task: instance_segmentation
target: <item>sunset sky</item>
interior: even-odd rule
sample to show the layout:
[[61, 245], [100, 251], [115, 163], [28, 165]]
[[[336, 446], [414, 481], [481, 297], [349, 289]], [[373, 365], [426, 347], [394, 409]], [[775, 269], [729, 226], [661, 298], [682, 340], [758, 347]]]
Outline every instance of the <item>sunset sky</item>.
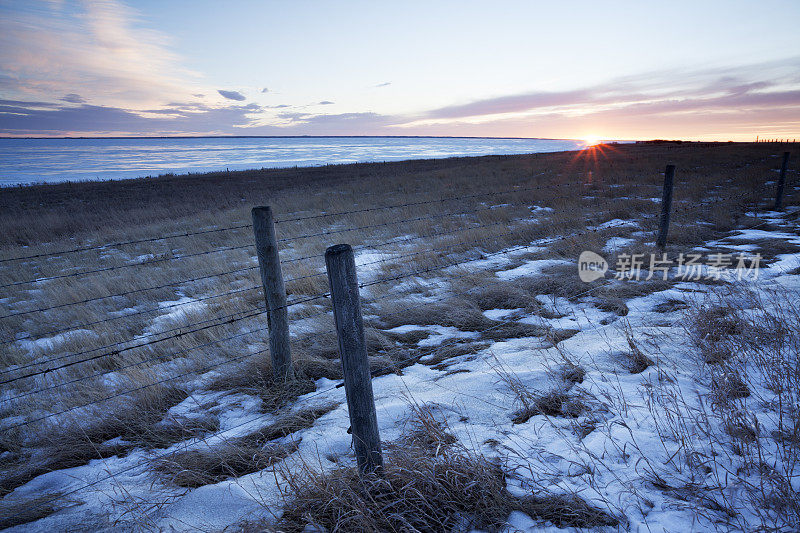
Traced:
[[0, 1], [0, 136], [176, 135], [428, 135], [622, 139], [665, 138], [716, 140], [752, 140], [757, 136], [800, 139], [800, 1], [540, 2], [416, 2], [312, 2], [112, 1]]

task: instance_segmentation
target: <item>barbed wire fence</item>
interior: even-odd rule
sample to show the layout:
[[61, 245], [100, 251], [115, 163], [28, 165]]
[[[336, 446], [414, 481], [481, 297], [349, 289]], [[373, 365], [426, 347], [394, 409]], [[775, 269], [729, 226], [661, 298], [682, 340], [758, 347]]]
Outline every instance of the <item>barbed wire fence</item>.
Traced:
[[[381, 320], [398, 317], [421, 305], [432, 305], [482, 289], [479, 285], [457, 292], [452, 282], [469, 279], [474, 273], [470, 266], [561, 242], [577, 241], [587, 235], [632, 225], [627, 220], [599, 224], [558, 236], [532, 238], [525, 225], [535, 225], [536, 217], [513, 222], [520, 227], [509, 227], [509, 220], [469, 221], [464, 217], [479, 216], [512, 205], [516, 194], [570, 188], [567, 194], [547, 198], [551, 201], [581, 198], [585, 182], [542, 185], [328, 213], [312, 214], [290, 213], [271, 221], [273, 241], [269, 244], [282, 253], [284, 247], [311, 238], [344, 238], [364, 231], [445, 220], [460, 222], [455, 228], [379, 240], [317, 254], [281, 257], [272, 275], [280, 278], [281, 285], [327, 277], [331, 284], [328, 291], [288, 298], [284, 288], [283, 305], [253, 305], [231, 312], [87, 348], [34, 359], [0, 368], [3, 412], [21, 411], [22, 401], [47, 395], [84, 382], [94, 382], [111, 374], [176, 360], [198, 351], [250, 338], [263, 344], [263, 335], [289, 335], [289, 331], [277, 332], [272, 317], [300, 306], [317, 308], [310, 312], [299, 312], [287, 325], [323, 317], [336, 318], [326, 332], [337, 334], [345, 375], [335, 385], [300, 396], [305, 402], [345, 386], [350, 408], [363, 409], [371, 423], [352, 423], [354, 443], [379, 443], [368, 362], [360, 307], [402, 297], [395, 289], [399, 282], [427, 279], [427, 285], [442, 293], [379, 316]], [[66, 415], [78, 415], [83, 410], [154, 387], [194, 377], [268, 354], [291, 359], [291, 353], [279, 355], [268, 347], [198, 365], [187, 365], [189, 369], [133, 386], [114, 388], [85, 402], [52, 402], [50, 410], [37, 409], [15, 417], [0, 429], [7, 436]], [[135, 317], [160, 316], [206, 302], [276, 290], [257, 283], [162, 305], [118, 310], [106, 318], [56, 326], [35, 334], [24, 332], [0, 340], [0, 346], [14, 346]], [[46, 323], [48, 313], [103, 302], [114, 302], [131, 295], [179, 288], [191, 283], [262, 272], [268, 267], [259, 255], [260, 264], [243, 264], [231, 269], [158, 284], [27, 309], [13, 309], [0, 317], [0, 321], [41, 316]], [[504, 198], [504, 202], [385, 222], [338, 227], [276, 239], [275, 229], [287, 224], [355, 215], [437, 206], [443, 210], [453, 203], [479, 199]], [[105, 272], [137, 271], [165, 263], [257, 248], [249, 242], [194, 252], [171, 254], [144, 260], [5, 282], [0, 289], [13, 289], [55, 282], [69, 282]], [[221, 227], [24, 255], [0, 259], [0, 264], [23, 264], [91, 253], [102, 253], [122, 247], [154, 243], [166, 243], [183, 238], [225, 234], [243, 235], [255, 225], [246, 222]], [[90, 481], [33, 505], [46, 506], [129, 472], [144, 471], [173, 452], [169, 451]], [[406, 253], [386, 253], [384, 257], [359, 262], [354, 252], [379, 250], [392, 246], [424, 243], [447, 237], [455, 242]], [[186, 446], [212, 445], [208, 442], [273, 415], [261, 414], [231, 426], [189, 439]], [[427, 350], [417, 349], [410, 355], [392, 362], [395, 371], [463, 341], [455, 337]], [[372, 272], [386, 265], [413, 264], [419, 257], [433, 266], [405, 268], [398, 273], [357, 281], [355, 271]], [[327, 270], [285, 278], [279, 267], [295, 263], [320, 269], [323, 257], [328, 261]], [[381, 449], [357, 447], [358, 462], [364, 473], [381, 466], [373, 458]], [[670, 200], [661, 204], [667, 214], [696, 211], [698, 204], [671, 206], [672, 179], [665, 180], [663, 198], [667, 198], [667, 181]], [[793, 193], [784, 186], [788, 155], [784, 160], [774, 207], [781, 207], [782, 195]], [[478, 337], [518, 321], [512, 317], [475, 332]], [[480, 238], [457, 238], [464, 233], [490, 230], [509, 230]], [[358, 309], [337, 309], [337, 296], [348, 295]], [[384, 295], [359, 297], [359, 291], [389, 286]], [[570, 297], [587, 296], [612, 282], [606, 280]], [[346, 356], [368, 370], [357, 375], [344, 361]], [[332, 268], [331, 252], [343, 254], [343, 264]], [[186, 342], [190, 345], [164, 351], [163, 344]], [[131, 361], [110, 361], [123, 354], [135, 354]], [[212, 335], [213, 339], [191, 343], [193, 336]], [[669, 216], [660, 228], [666, 240]], [[651, 196], [625, 197], [629, 200], [653, 200]], [[275, 383], [288, 377], [275, 375]], [[349, 274], [342, 273], [349, 261]], [[761, 222], [750, 228], [757, 228], [769, 222]], [[651, 219], [660, 216], [654, 209]]]

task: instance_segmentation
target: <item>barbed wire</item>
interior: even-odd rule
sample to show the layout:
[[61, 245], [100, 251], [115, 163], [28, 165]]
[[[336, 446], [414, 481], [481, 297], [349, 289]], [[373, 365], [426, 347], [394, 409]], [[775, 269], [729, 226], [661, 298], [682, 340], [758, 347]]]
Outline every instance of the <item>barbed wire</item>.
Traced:
[[[250, 287], [228, 291], [217, 294], [194, 298], [190, 301], [177, 303], [150, 308], [108, 318], [47, 331], [39, 334], [36, 338], [41, 338], [51, 335], [135, 316], [189, 305], [198, 302], [253, 290], [260, 289], [262, 285], [256, 285]], [[411, 242], [416, 240], [432, 238], [472, 230], [505, 224], [505, 220], [494, 223], [463, 227], [448, 231], [419, 235], [402, 239], [394, 239], [376, 244], [365, 244], [353, 247], [356, 250], [377, 248], [394, 244], [401, 244]], [[309, 256], [281, 260], [282, 264], [292, 263], [309, 259], [323, 258], [325, 254], [316, 254]], [[6, 345], [35, 338], [30, 334], [26, 336], [0, 341], [0, 345]], [[285, 283], [318, 276], [326, 275], [325, 271], [314, 274], [285, 279]], [[122, 294], [104, 296], [110, 298], [124, 295]], [[254, 270], [259, 266], [247, 267], [247, 270]], [[218, 274], [223, 275], [237, 272], [232, 271]], [[356, 266], [365, 266], [372, 263], [365, 263]], [[188, 281], [180, 281], [176, 285], [185, 283]], [[152, 288], [165, 288], [162, 286]], [[0, 374], [4, 373], [0, 369]]]
[[134, 263], [128, 263], [120, 265], [114, 265], [91, 270], [56, 275], [43, 277], [31, 280], [18, 281], [0, 285], [0, 289], [16, 286], [43, 282], [55, 280], [112, 271], [127, 268], [151, 265], [168, 261], [177, 260], [242, 249], [250, 248], [255, 246], [252, 242], [244, 245], [229, 246], [206, 251], [168, 257], [155, 258], [150, 260]]
[[91, 326], [132, 317], [191, 305], [195, 303], [255, 290], [262, 288], [261, 284], [249, 287], [227, 291], [220, 293], [194, 298], [189, 301], [179, 302], [167, 305], [162, 305], [104, 319], [83, 323], [48, 331], [38, 334], [36, 338], [31, 335], [0, 341], [0, 345], [6, 345], [28, 340], [32, 342], [63, 332], [82, 329]]
[[173, 238], [187, 237], [212, 233], [230, 231], [252, 227], [252, 224], [243, 224], [234, 226], [195, 231], [190, 231], [157, 237], [153, 237], [124, 241], [113, 242], [95, 246], [88, 246], [54, 252], [46, 252], [10, 258], [4, 258], [0, 259], [0, 263], [26, 260], [30, 259], [65, 255], [95, 250], [102, 250], [115, 247], [152, 242], [156, 242]]
[[[425, 201], [413, 202], [330, 213], [326, 213], [286, 219], [276, 219], [274, 224], [279, 224], [331, 217], [424, 205], [489, 196], [493, 196], [549, 188], [556, 188], [576, 184], [574, 183], [565, 183], [546, 186], [540, 186], [525, 188], [519, 187], [503, 191], [492, 191]], [[170, 239], [243, 229], [252, 227], [252, 223], [243, 223], [233, 226], [195, 231], [190, 231], [157, 237], [152, 237], [107, 243], [94, 246], [88, 246], [53, 252], [46, 252], [17, 257], [0, 259], [0, 263], [64, 255], [95, 250], [99, 250], [128, 245], [162, 241]]]
[[240, 312], [235, 314], [243, 313], [242, 316], [236, 317], [232, 316], [222, 321], [206, 325], [185, 331], [181, 331], [174, 335], [130, 346], [126, 346], [122, 348], [76, 361], [67, 362], [52, 368], [39, 370], [20, 376], [0, 381], [0, 385], [7, 384], [63, 369], [72, 366], [114, 355], [118, 355], [122, 352], [134, 349], [148, 346], [174, 338], [181, 337], [222, 325], [228, 324], [270, 312], [290, 307], [296, 305], [329, 297], [329, 293], [324, 293], [313, 296], [294, 300], [283, 306], [280, 306], [270, 309]]
[[[75, 357], [102, 350], [106, 350], [130, 342], [164, 335], [176, 331], [180, 332], [178, 334], [124, 348], [110, 352], [106, 354], [68, 363], [54, 368], [33, 372], [18, 378], [0, 381], [0, 385], [54, 371], [72, 365], [94, 360], [104, 356], [116, 355], [120, 352], [149, 345], [178, 336], [183, 336], [199, 330], [182, 331], [187, 328], [211, 322], [219, 322], [209, 327], [221, 325], [253, 316], [252, 314], [242, 317], [236, 316], [249, 311], [238, 311], [229, 315], [211, 318], [206, 320], [156, 332], [130, 340], [122, 341], [80, 352], [58, 356], [47, 360], [34, 362], [13, 368], [0, 371], [0, 375], [6, 373], [49, 363], [71, 357]], [[402, 259], [422, 254], [457, 248], [461, 246], [478, 244], [502, 237], [516, 234], [515, 230], [498, 235], [469, 241], [462, 241], [446, 247], [426, 250], [360, 264], [359, 267], [377, 264], [383, 262]], [[286, 279], [287, 283], [293, 281], [326, 275], [324, 272]], [[268, 311], [254, 310], [250, 313], [261, 314]], [[307, 301], [307, 299], [301, 299], [301, 303]], [[327, 292], [321, 296], [327, 296]], [[294, 304], [294, 301], [286, 306]]]
[[[107, 353], [97, 355], [81, 360], [68, 362], [53, 368], [39, 370], [22, 376], [0, 381], [0, 385], [6, 384], [51, 372], [82, 363], [113, 355], [118, 355], [120, 352], [151, 345], [168, 339], [186, 335], [210, 328], [259, 315], [267, 312], [267, 310], [259, 310], [251, 312], [238, 312], [228, 317], [223, 317], [224, 320], [187, 331], [182, 331], [177, 334], [159, 339], [121, 348]], [[538, 241], [516, 246], [493, 252], [483, 253], [477, 258], [459, 261], [453, 261], [442, 265], [409, 272], [396, 276], [361, 283], [358, 287], [363, 288], [379, 284], [415, 276], [425, 273], [462, 265], [481, 260], [497, 255], [510, 253], [536, 245]], [[593, 229], [555, 238], [540, 240], [554, 242], [598, 231]], [[329, 292], [318, 295], [293, 301], [284, 307], [328, 297]], [[455, 245], [472, 244], [487, 241], [514, 234], [513, 231], [506, 234]], [[627, 224], [621, 223], [603, 228], [607, 229]], [[233, 316], [244, 313], [241, 317]], [[67, 357], [75, 356], [74, 353]], [[278, 310], [284, 306], [272, 310]], [[95, 351], [100, 349], [90, 350]]]
[[84, 304], [111, 298], [116, 298], [132, 294], [180, 286], [184, 284], [228, 275], [251, 270], [258, 269], [258, 265], [238, 268], [228, 271], [203, 275], [175, 282], [137, 289], [133, 289], [119, 293], [88, 298], [83, 300], [64, 303], [36, 309], [21, 311], [8, 314], [0, 317], [0, 320], [28, 314], [37, 313], [70, 306]]
[[[115, 294], [102, 296], [36, 309], [11, 313], [0, 317], [0, 320], [22, 315], [39, 312], [111, 298], [128, 295], [134, 293], [171, 287], [192, 282], [258, 268], [258, 264], [230, 271], [201, 276], [167, 284], [133, 290]], [[495, 205], [473, 210], [435, 215], [408, 219], [398, 222], [390, 222], [329, 231], [314, 234], [310, 234], [278, 240], [278, 242], [289, 242], [295, 240], [367, 229], [373, 229], [377, 227], [383, 227], [406, 223], [438, 219], [450, 216], [458, 216], [471, 214], [510, 206], [504, 205]], [[31, 283], [104, 271], [110, 269], [122, 268], [132, 266], [146, 265], [177, 258], [193, 257], [194, 256], [249, 247], [253, 245], [245, 245], [213, 250], [171, 258], [164, 258], [157, 261], [151, 261], [129, 265], [119, 265], [96, 270], [79, 273], [67, 274], [46, 278], [40, 278], [26, 282], [16, 282], [1, 286], [0, 288], [27, 283]], [[283, 259], [281, 263], [288, 263], [321, 257], [322, 253], [298, 258]], [[378, 246], [391, 244], [391, 240]], [[570, 196], [554, 198], [556, 199], [569, 198]]]

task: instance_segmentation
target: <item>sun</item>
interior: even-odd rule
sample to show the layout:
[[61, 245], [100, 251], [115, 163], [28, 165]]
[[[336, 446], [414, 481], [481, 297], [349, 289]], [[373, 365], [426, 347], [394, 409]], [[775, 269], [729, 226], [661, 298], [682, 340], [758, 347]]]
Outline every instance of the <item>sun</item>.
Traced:
[[594, 135], [590, 135], [585, 137], [584, 137], [583, 141], [587, 147], [596, 145], [600, 143], [601, 139], [598, 137]]

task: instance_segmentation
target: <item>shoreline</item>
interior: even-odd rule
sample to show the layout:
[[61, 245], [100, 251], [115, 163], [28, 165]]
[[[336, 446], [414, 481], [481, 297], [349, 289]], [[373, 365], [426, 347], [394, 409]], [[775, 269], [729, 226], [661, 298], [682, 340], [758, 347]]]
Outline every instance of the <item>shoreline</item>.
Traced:
[[[355, 165], [400, 164], [416, 161], [445, 161], [457, 159], [476, 159], [486, 157], [521, 157], [541, 154], [580, 153], [582, 149], [565, 150], [503, 154], [462, 155], [441, 157], [400, 159], [396, 160], [346, 162], [338, 163], [323, 163], [307, 165], [292, 165], [268, 167], [255, 167], [180, 172], [176, 173], [168, 172], [161, 174], [131, 177], [89, 178], [66, 179], [57, 181], [41, 181], [25, 183], [0, 183], [0, 194], [6, 191], [42, 187], [53, 187], [71, 184], [132, 182], [140, 180], [156, 180], [230, 174], [245, 172], [263, 172], [348, 166]], [[235, 138], [430, 138], [453, 139], [491, 139], [520, 140], [577, 141], [573, 139], [555, 139], [504, 137], [437, 137], [415, 136], [235, 136], [201, 136], [199, 137], [88, 137], [28, 138], [24, 139], [57, 140], [137, 139], [189, 139], [218, 138], [222, 139]], [[619, 145], [661, 147], [678, 146], [690, 147], [725, 146], [740, 146], [774, 144], [783, 143], [764, 143], [725, 141], [707, 141], [655, 140], [651, 141], [614, 141], [601, 143], [596, 146], [621, 146]], [[24, 138], [2, 138], [15, 140]]]
[[526, 154], [581, 149], [586, 144], [576, 140], [521, 138], [392, 136], [188, 136], [182, 137], [33, 138], [0, 142], [0, 160], [7, 162], [0, 166], [0, 186], [8, 186], [71, 181], [90, 181], [106, 179], [129, 179], [167, 174], [194, 174], [232, 170], [254, 170], [264, 168], [287, 168], [436, 158], [465, 157], [498, 154]]

